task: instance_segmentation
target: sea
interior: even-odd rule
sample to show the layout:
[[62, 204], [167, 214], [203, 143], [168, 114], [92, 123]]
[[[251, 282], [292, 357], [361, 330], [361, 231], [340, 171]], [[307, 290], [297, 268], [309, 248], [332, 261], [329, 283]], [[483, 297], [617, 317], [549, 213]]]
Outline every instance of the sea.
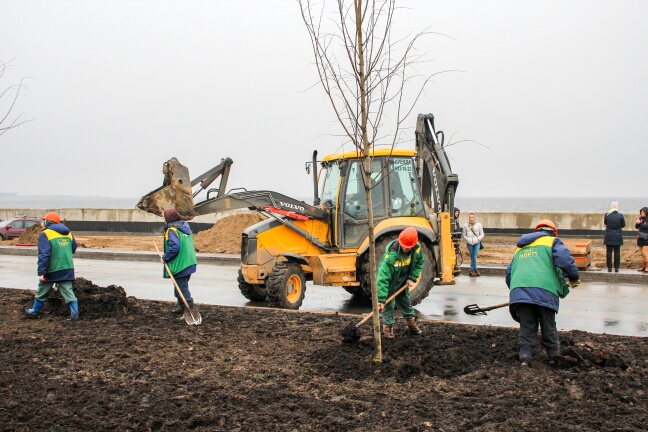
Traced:
[[[648, 198], [632, 197], [625, 198], [603, 197], [562, 197], [558, 198], [544, 197], [469, 197], [457, 196], [455, 205], [463, 211], [478, 212], [496, 211], [511, 212], [567, 212], [604, 213], [609, 210], [612, 201], [618, 202], [620, 211], [626, 213], [638, 212], [640, 208], [648, 206]], [[134, 208], [141, 197], [74, 196], [70, 195], [25, 195], [14, 193], [0, 193], [0, 208], [46, 209], [63, 208], [91, 208], [124, 209]], [[311, 205], [313, 197], [294, 197]]]

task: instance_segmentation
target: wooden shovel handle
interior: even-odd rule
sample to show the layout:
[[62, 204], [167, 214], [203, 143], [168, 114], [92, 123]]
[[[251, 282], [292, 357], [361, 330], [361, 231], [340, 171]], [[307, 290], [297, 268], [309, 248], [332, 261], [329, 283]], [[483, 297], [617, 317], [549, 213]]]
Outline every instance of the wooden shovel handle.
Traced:
[[[154, 241], [153, 243], [158, 254], [162, 262], [166, 269], [168, 274], [173, 282], [174, 285], [183, 303], [186, 308], [186, 310], [190, 310], [189, 306], [179, 287], [168, 266], [163, 260], [163, 257], [159, 250], [158, 246]], [[192, 317], [193, 319], [193, 314]]]
[[[390, 302], [409, 286], [408, 282], [406, 284], [402, 286], [402, 287], [386, 300], [384, 304], [388, 304]], [[372, 312], [368, 314], [365, 318], [356, 325], [356, 328], [359, 327], [365, 323], [370, 319], [373, 317], [373, 310]]]
[[480, 311], [488, 311], [504, 307], [509, 305], [509, 302], [505, 302], [507, 303], [504, 303], [487, 307], [483, 308], [480, 308]]

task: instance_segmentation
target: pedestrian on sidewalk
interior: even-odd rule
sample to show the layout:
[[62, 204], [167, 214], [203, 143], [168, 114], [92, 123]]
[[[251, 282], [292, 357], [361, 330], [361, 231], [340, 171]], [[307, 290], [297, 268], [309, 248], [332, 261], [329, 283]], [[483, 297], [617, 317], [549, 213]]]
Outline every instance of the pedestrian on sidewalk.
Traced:
[[529, 366], [532, 358], [533, 350], [537, 343], [538, 324], [541, 329], [541, 343], [545, 348], [548, 357], [552, 359], [559, 354], [559, 341], [555, 317], [559, 309], [559, 299], [568, 296], [569, 287], [565, 280], [565, 276], [570, 280], [569, 286], [575, 287], [580, 284], [578, 269], [571, 253], [561, 240], [557, 238], [558, 232], [554, 223], [549, 220], [542, 220], [535, 226], [535, 232], [523, 235], [518, 241], [516, 252], [506, 271], [506, 282], [510, 290], [509, 311], [514, 320], [520, 323], [518, 342], [520, 366]]
[[[163, 215], [166, 226], [164, 234], [164, 254], [162, 259], [168, 266], [190, 309], [193, 309], [194, 301], [189, 290], [189, 282], [191, 274], [196, 273], [197, 261], [192, 233], [188, 223], [184, 220], [176, 209], [165, 209]], [[185, 307], [177, 292], [174, 287], [173, 293], [177, 300], [177, 306], [172, 312], [176, 314], [183, 314]], [[170, 278], [165, 267], [163, 270], [163, 278]]]
[[66, 226], [60, 223], [60, 218], [57, 213], [51, 212], [45, 215], [41, 224], [44, 229], [39, 235], [38, 244], [38, 250], [37, 273], [39, 277], [39, 281], [34, 303], [32, 308], [25, 310], [26, 315], [33, 318], [39, 315], [45, 303], [54, 284], [58, 285], [58, 289], [71, 312], [69, 320], [77, 320], [79, 316], [78, 302], [73, 290], [73, 282], [75, 278], [73, 256], [77, 247], [77, 243], [70, 231]]
[[481, 224], [476, 221], [476, 217], [474, 213], [470, 213], [469, 220], [463, 227], [462, 235], [466, 242], [469, 254], [471, 259], [469, 277], [476, 277], [481, 275], [477, 267], [477, 258], [479, 250], [483, 248], [481, 243], [485, 235]]
[[620, 248], [623, 243], [622, 229], [625, 227], [625, 220], [623, 215], [618, 210], [618, 202], [611, 202], [611, 208], [604, 217], [605, 232], [604, 235], [604, 244], [606, 247], [606, 260], [608, 272], [612, 272], [612, 254], [614, 254], [614, 271], [618, 274], [620, 266]]
[[[377, 286], [379, 309], [382, 313], [383, 331], [384, 337], [388, 339], [394, 339], [395, 335], [393, 327], [395, 323], [394, 314], [394, 306], [398, 307], [406, 321], [408, 329], [411, 334], [418, 335], [422, 333], [416, 323], [414, 310], [412, 306], [409, 290], [415, 286], [423, 268], [424, 258], [421, 247], [418, 241], [418, 234], [415, 228], [409, 227], [402, 231], [397, 239], [389, 243], [378, 269], [377, 278]], [[387, 298], [396, 292], [407, 282], [408, 287], [389, 303], [385, 304]]]
[[640, 211], [640, 218], [636, 221], [635, 226], [637, 230], [637, 244], [641, 253], [642, 265], [639, 271], [642, 272], [648, 272], [648, 207], [643, 207]]

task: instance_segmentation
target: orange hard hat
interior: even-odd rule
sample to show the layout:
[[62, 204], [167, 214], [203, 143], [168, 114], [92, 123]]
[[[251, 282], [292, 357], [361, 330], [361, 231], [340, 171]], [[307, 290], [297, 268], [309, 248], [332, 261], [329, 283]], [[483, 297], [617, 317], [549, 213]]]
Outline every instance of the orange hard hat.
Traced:
[[418, 238], [418, 234], [415, 228], [411, 227], [408, 227], [400, 233], [398, 240], [401, 247], [408, 248], [412, 248], [417, 244]]
[[60, 217], [57, 213], [53, 212], [48, 212], [43, 218], [43, 220], [47, 220], [57, 224], [61, 223], [60, 222]]
[[537, 231], [542, 228], [545, 227], [550, 228], [554, 233], [556, 237], [558, 234], [557, 228], [555, 224], [550, 220], [542, 220], [536, 225], [535, 230]]

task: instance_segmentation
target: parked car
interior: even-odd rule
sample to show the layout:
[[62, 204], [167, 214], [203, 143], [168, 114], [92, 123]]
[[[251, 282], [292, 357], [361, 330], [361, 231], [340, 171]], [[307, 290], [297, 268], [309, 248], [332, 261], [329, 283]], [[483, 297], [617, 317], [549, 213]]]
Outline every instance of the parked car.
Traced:
[[0, 222], [0, 240], [7, 240], [18, 237], [28, 228], [34, 225], [40, 224], [42, 222], [42, 218], [38, 218], [28, 217], [22, 216], [24, 217], [19, 217], [13, 218]]

